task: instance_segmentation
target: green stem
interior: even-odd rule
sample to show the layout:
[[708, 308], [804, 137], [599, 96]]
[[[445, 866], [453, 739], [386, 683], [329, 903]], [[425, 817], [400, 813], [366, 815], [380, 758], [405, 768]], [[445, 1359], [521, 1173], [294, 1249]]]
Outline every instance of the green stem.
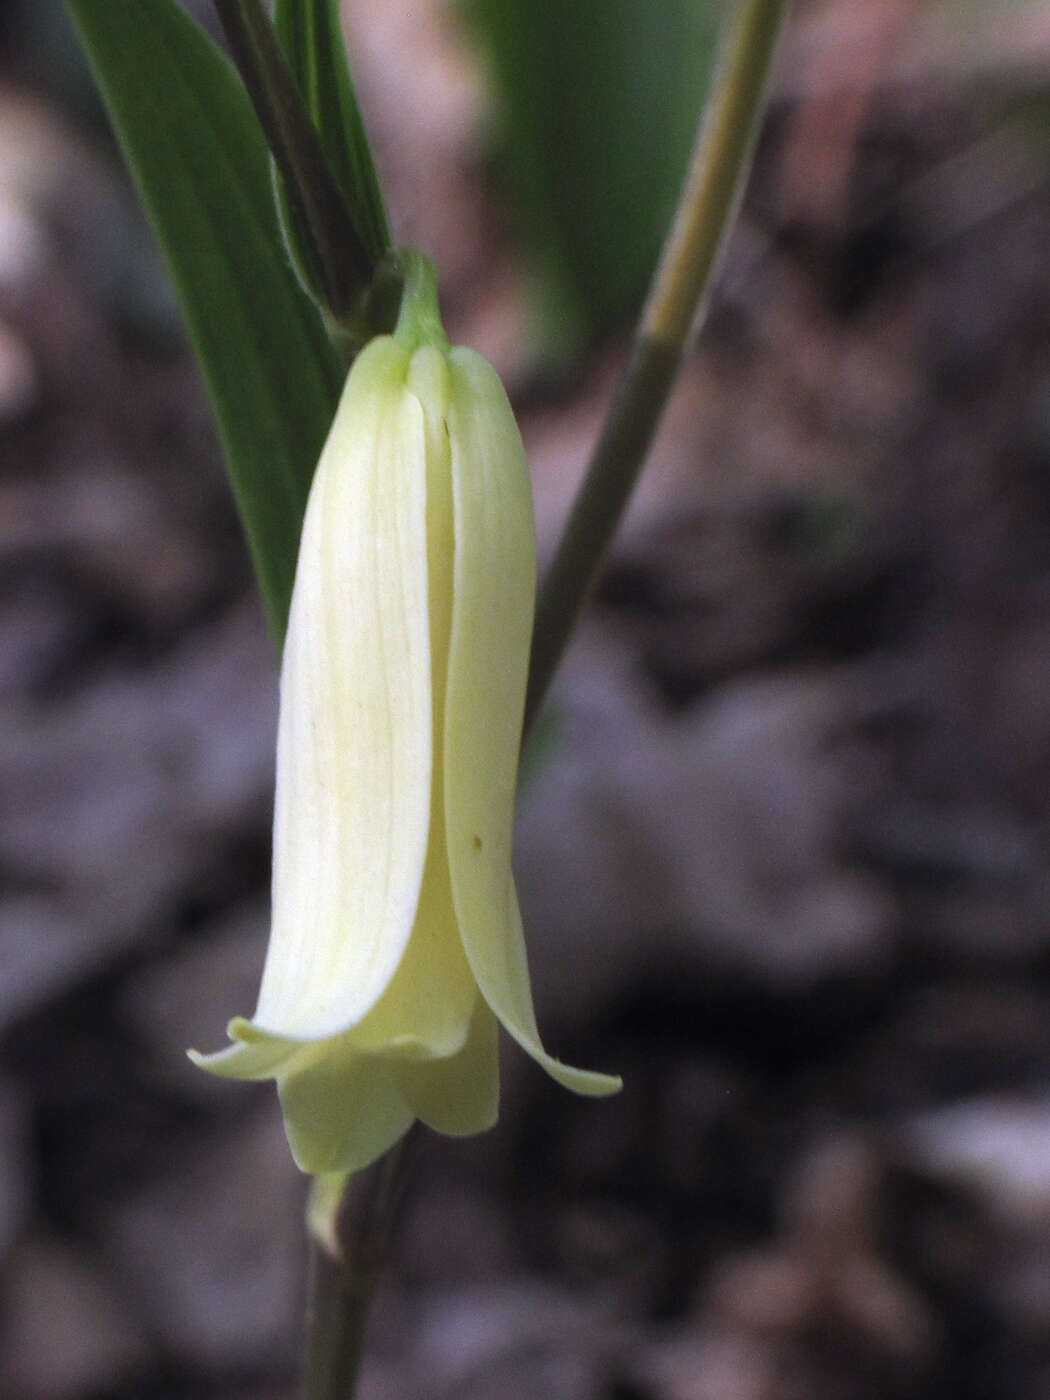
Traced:
[[400, 310], [393, 334], [410, 353], [425, 345], [433, 345], [446, 352], [450, 346], [441, 320], [438, 293], [437, 274], [431, 261], [414, 249], [404, 248], [397, 251], [395, 257], [403, 278]]
[[387, 1255], [395, 1217], [404, 1189], [419, 1133], [418, 1123], [383, 1159], [362, 1173], [344, 1180], [317, 1179], [308, 1212], [311, 1259], [306, 1355], [301, 1400], [352, 1400], [361, 1366], [367, 1318], [375, 1288]]
[[700, 320], [725, 238], [741, 198], [759, 127], [772, 58], [789, 0], [741, 0], [699, 127], [683, 192], [616, 395], [539, 597], [526, 706], [526, 732], [537, 715], [638, 476], [668, 398], [691, 332]]
[[311, 238], [324, 281], [328, 309], [338, 321], [352, 317], [359, 296], [367, 287], [375, 270], [370, 255], [355, 228], [322, 151], [319, 136], [310, 119], [271, 23], [258, 0], [213, 0], [235, 63], [242, 77], [286, 188]]

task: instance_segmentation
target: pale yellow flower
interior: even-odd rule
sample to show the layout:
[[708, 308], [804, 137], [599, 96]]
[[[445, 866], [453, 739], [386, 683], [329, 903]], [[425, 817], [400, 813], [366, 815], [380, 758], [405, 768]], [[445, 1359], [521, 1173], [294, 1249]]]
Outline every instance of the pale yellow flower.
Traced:
[[271, 936], [255, 1015], [230, 1022], [231, 1047], [194, 1061], [216, 1074], [245, 1079], [276, 1078], [292, 1151], [301, 1169], [316, 1172], [358, 1170], [390, 1147], [417, 1117], [444, 1134], [470, 1134], [492, 1126], [498, 1109], [497, 1023], [560, 1083], [581, 1094], [611, 1094], [619, 1080], [567, 1067], [544, 1052], [538, 1036], [511, 862], [512, 819], [535, 588], [535, 549], [530, 488], [520, 436], [499, 378], [481, 357], [466, 349], [406, 348], [394, 337], [379, 337], [355, 361], [313, 482], [304, 524], [283, 662], [277, 760]]

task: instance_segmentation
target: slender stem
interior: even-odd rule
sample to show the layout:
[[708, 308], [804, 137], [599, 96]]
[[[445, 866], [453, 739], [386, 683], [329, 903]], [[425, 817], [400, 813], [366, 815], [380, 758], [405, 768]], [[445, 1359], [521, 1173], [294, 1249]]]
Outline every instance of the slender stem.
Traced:
[[410, 353], [424, 345], [436, 346], [448, 353], [449, 343], [441, 320], [438, 296], [437, 274], [431, 261], [415, 250], [406, 248], [396, 254], [402, 269], [403, 281], [400, 311], [393, 334]]
[[324, 157], [319, 138], [307, 112], [272, 25], [258, 0], [213, 0], [228, 42], [285, 185], [310, 235], [322, 271], [329, 311], [339, 320], [350, 315], [374, 272], [373, 262], [348, 213], [344, 200]]
[[317, 1181], [308, 1214], [310, 1246], [310, 1296], [307, 1317], [307, 1344], [301, 1400], [349, 1400], [354, 1395], [361, 1365], [367, 1319], [375, 1287], [387, 1255], [397, 1210], [403, 1195], [419, 1134], [417, 1123], [394, 1149], [372, 1167], [344, 1181]]
[[741, 0], [701, 119], [682, 196], [610, 411], [539, 597], [526, 706], [526, 733], [536, 716], [635, 483], [668, 398], [692, 329], [702, 314], [724, 242], [741, 197], [760, 122], [771, 63], [789, 0]]

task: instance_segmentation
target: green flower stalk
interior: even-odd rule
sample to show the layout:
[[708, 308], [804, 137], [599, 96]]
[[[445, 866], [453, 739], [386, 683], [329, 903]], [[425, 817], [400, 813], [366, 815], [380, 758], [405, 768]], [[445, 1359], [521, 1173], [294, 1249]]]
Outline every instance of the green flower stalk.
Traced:
[[498, 1023], [558, 1082], [578, 1093], [603, 1096], [619, 1088], [619, 1079], [568, 1067], [543, 1050], [534, 1014], [521, 920], [511, 868], [512, 821], [535, 593], [536, 558], [530, 486], [520, 434], [498, 376], [479, 355], [464, 348], [449, 350], [432, 304], [403, 317], [395, 335], [375, 338], [355, 361], [315, 475], [305, 517], [282, 668], [274, 833], [272, 930], [258, 1003], [253, 1019], [234, 1018], [227, 1050], [192, 1057], [203, 1069], [237, 1079], [276, 1079], [293, 1156], [310, 1173], [358, 1171], [393, 1145], [417, 1118], [443, 1134], [466, 1135], [490, 1128], [498, 1112]]

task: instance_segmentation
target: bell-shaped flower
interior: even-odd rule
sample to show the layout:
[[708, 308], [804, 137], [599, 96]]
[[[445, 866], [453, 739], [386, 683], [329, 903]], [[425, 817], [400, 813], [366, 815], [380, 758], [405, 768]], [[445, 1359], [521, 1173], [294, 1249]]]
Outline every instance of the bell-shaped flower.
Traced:
[[352, 368], [312, 485], [303, 529], [282, 668], [275, 802], [272, 929], [256, 1012], [230, 1022], [231, 1047], [194, 1061], [219, 1076], [277, 1080], [290, 1145], [299, 1167], [312, 1173], [357, 1170], [391, 1147], [417, 1117], [443, 1134], [471, 1134], [492, 1126], [498, 1109], [498, 1023], [556, 1080], [578, 1093], [603, 1095], [620, 1087], [617, 1079], [568, 1067], [545, 1053], [538, 1036], [511, 860], [512, 821], [535, 590], [535, 542], [529, 482], [521, 439], [503, 388], [491, 367], [474, 352], [432, 343], [413, 349], [386, 335], [369, 343]]

